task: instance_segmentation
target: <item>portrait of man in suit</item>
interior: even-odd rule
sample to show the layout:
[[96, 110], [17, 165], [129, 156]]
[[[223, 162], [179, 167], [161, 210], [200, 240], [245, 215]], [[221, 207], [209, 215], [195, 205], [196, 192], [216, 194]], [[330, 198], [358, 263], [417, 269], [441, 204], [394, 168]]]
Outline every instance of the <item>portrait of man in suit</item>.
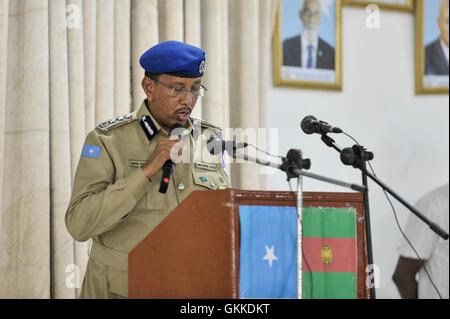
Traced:
[[439, 17], [437, 22], [439, 27], [440, 32], [440, 36], [432, 42], [425, 47], [425, 75], [449, 75], [449, 0], [442, 0], [439, 9]]
[[318, 31], [321, 23], [322, 13], [321, 2], [318, 0], [303, 0], [301, 8], [299, 12], [299, 17], [302, 23], [302, 30], [300, 34], [289, 38], [283, 41], [283, 66], [289, 66], [300, 67], [310, 69], [318, 69], [335, 70], [335, 49], [319, 36]]

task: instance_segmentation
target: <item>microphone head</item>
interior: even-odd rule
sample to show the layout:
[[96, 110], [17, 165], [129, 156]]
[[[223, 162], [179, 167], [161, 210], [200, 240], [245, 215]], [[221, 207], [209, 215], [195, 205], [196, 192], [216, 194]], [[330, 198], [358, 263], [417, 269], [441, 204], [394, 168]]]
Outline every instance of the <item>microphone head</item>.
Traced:
[[318, 119], [311, 115], [307, 116], [301, 121], [301, 127], [304, 133], [307, 134], [313, 134], [314, 132], [311, 128], [311, 122], [316, 121]]
[[185, 128], [180, 124], [178, 123], [176, 123], [172, 125], [169, 133], [170, 136], [179, 136], [181, 138], [183, 136], [183, 132]]

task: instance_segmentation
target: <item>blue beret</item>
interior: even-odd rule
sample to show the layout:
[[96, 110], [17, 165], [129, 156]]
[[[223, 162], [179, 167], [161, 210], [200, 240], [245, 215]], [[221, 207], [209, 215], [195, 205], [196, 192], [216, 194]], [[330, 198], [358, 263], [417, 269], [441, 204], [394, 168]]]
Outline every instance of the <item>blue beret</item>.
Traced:
[[163, 42], [151, 48], [141, 56], [140, 61], [142, 68], [148, 72], [160, 74], [168, 74], [181, 77], [193, 78], [196, 77], [202, 77], [204, 73], [206, 65], [206, 53], [201, 49], [185, 43], [176, 41], [166, 41], [168, 42]]

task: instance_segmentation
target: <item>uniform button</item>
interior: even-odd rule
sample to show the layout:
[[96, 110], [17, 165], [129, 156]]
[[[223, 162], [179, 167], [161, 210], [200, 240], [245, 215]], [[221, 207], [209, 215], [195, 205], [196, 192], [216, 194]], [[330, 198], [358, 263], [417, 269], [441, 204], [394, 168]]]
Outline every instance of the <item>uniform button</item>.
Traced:
[[211, 182], [210, 185], [212, 188], [215, 188], [216, 186], [214, 182]]
[[184, 190], [185, 189], [185, 185], [183, 183], [179, 183], [178, 186], [178, 190]]

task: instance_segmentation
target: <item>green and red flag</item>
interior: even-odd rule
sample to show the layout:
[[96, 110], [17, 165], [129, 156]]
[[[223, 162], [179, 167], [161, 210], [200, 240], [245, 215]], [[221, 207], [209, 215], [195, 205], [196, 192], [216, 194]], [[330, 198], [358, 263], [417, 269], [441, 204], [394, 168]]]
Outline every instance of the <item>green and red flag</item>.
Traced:
[[302, 265], [303, 275], [303, 298], [308, 299], [357, 299], [357, 253], [356, 230], [356, 211], [352, 208], [320, 208], [310, 207], [303, 209], [303, 261]]

